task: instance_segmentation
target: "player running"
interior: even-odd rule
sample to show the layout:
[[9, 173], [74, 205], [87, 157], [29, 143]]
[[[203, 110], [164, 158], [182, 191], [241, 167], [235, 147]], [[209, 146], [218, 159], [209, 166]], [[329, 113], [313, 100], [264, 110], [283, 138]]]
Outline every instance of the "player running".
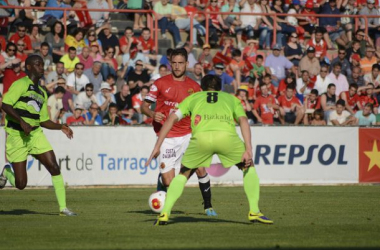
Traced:
[[[172, 74], [159, 78], [151, 87], [149, 92], [142, 105], [142, 112], [149, 117], [154, 118], [153, 126], [156, 133], [159, 134], [163, 123], [170, 114], [175, 112], [179, 103], [190, 95], [201, 90], [199, 84], [194, 81], [185, 75], [187, 66], [188, 55], [186, 49], [174, 49], [170, 56], [172, 70]], [[174, 126], [165, 136], [161, 148], [161, 153], [158, 157], [160, 172], [158, 190], [164, 190], [165, 192], [175, 175], [175, 169], [180, 169], [182, 157], [189, 143], [191, 135], [191, 129], [190, 118], [185, 118]], [[211, 198], [210, 178], [204, 168], [198, 168], [196, 172], [198, 179], [200, 188], [204, 202], [205, 213], [209, 216], [217, 216], [216, 212], [212, 209]], [[151, 103], [156, 103], [155, 111], [150, 110]]]
[[[217, 154], [224, 167], [230, 167], [235, 165], [243, 171], [243, 177], [244, 189], [248, 199], [250, 210], [248, 214], [248, 219], [252, 222], [259, 222], [272, 225], [273, 221], [264, 216], [260, 211], [258, 206], [259, 198], [259, 179], [253, 164], [252, 157], [251, 134], [249, 124], [240, 100], [229, 94], [221, 92], [221, 80], [215, 76], [209, 75], [202, 78], [201, 85], [204, 91], [192, 95], [187, 98], [179, 105], [179, 109], [169, 117], [162, 127], [154, 149], [147, 163], [148, 166], [151, 160], [160, 154], [161, 146], [166, 136], [174, 125], [185, 117], [191, 117], [192, 136], [188, 147], [183, 157], [180, 174], [175, 177], [168, 189], [164, 207], [161, 213], [155, 223], [155, 225], [167, 225], [172, 208], [177, 200], [181, 195], [187, 181], [199, 166], [204, 167], [208, 167], [212, 160], [212, 155]], [[244, 141], [243, 143], [236, 132], [235, 125], [235, 120], [239, 123]]]
[[39, 81], [44, 74], [44, 63], [42, 58], [37, 55], [32, 55], [26, 59], [26, 67], [28, 75], [14, 82], [5, 96], [3, 100], [2, 108], [6, 114], [6, 124], [5, 129], [8, 135], [6, 142], [6, 151], [7, 159], [12, 164], [6, 164], [0, 176], [0, 189], [3, 188], [8, 180], [12, 186], [22, 190], [27, 186], [27, 176], [26, 167], [28, 155], [32, 155], [43, 164], [52, 176], [52, 180], [59, 206], [61, 216], [73, 216], [77, 215], [66, 207], [66, 198], [64, 182], [52, 148], [44, 134], [41, 127], [53, 130], [61, 130], [69, 139], [73, 138], [73, 132], [68, 126], [54, 123], [50, 120], [47, 107], [47, 94], [43, 88], [39, 85]]

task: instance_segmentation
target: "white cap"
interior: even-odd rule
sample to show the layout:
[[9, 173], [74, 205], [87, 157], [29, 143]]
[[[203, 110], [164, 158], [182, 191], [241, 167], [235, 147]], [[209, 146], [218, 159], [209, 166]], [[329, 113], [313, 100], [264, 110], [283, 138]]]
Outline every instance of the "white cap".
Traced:
[[101, 85], [100, 89], [103, 90], [101, 89], [105, 89], [112, 90], [112, 89], [108, 83], [106, 82], [102, 82]]

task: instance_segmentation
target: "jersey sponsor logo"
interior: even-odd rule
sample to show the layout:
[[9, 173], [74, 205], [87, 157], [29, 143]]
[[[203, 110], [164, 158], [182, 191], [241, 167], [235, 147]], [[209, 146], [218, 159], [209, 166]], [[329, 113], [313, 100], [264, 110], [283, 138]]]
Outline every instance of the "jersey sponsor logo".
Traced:
[[168, 106], [178, 107], [176, 106], [178, 106], [178, 102], [164, 101], [164, 104]]
[[321, 145], [315, 144], [308, 146], [297, 144], [293, 145], [283, 144], [276, 145], [272, 147], [268, 145], [258, 144], [256, 147], [255, 154], [254, 163], [258, 165], [260, 164], [273, 165], [308, 165], [317, 160], [318, 163], [325, 166], [333, 164], [342, 165], [348, 165], [348, 162], [345, 158], [346, 145], [335, 146], [331, 144], [325, 144]]
[[193, 94], [194, 93], [194, 89], [190, 88], [191, 89], [187, 89], [189, 90], [187, 91], [189, 95]]
[[27, 104], [28, 106], [32, 106], [36, 112], [40, 112], [40, 108], [36, 101], [32, 100], [34, 101], [29, 101]]
[[160, 168], [163, 169], [165, 168], [165, 163], [162, 162], [160, 165]]
[[201, 120], [201, 116], [200, 115], [196, 115], [194, 121], [194, 125], [197, 126]]
[[207, 114], [203, 116], [204, 120], [219, 120], [221, 122], [232, 122], [233, 120], [233, 118], [232, 117], [225, 114], [223, 115], [214, 114], [212, 115]]
[[169, 92], [171, 88], [170, 86], [165, 92], [165, 93], [169, 93]]
[[165, 153], [162, 154], [162, 157], [163, 159], [174, 158], [176, 157], [176, 154], [175, 149], [167, 149], [166, 148]]
[[153, 84], [150, 88], [150, 91], [157, 91], [158, 90], [156, 85]]

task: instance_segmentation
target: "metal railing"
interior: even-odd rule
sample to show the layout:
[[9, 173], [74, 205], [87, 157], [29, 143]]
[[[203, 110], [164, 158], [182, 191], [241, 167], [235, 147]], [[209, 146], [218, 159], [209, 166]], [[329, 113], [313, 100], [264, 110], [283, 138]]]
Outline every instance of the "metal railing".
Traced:
[[[368, 18], [379, 18], [379, 16], [359, 15], [346, 15], [342, 14], [338, 15], [326, 14], [297, 14], [275, 13], [266, 13], [224, 12], [198, 11], [190, 14], [189, 16], [190, 20], [190, 29], [189, 33], [190, 37], [190, 43], [192, 43], [194, 39], [193, 29], [194, 23], [194, 19], [195, 15], [205, 15], [205, 30], [206, 28], [205, 43], [208, 44], [209, 42], [209, 28], [210, 16], [215, 14], [220, 15], [232, 15], [247, 16], [245, 15], [254, 16], [270, 16], [273, 20], [273, 37], [272, 44], [276, 43], [277, 29], [277, 18], [280, 17], [292, 16], [299, 17], [336, 17], [341, 18], [343, 17], [354, 18], [355, 22], [355, 31], [359, 26], [359, 20], [360, 18], [364, 19], [365, 25], [365, 34], [368, 35]], [[156, 53], [158, 53], [158, 34], [159, 30], [158, 23], [158, 17], [156, 12], [152, 10], [140, 10], [118, 9], [107, 9], [106, 12], [113, 13], [136, 13], [147, 14], [147, 27], [151, 29], [154, 38]], [[7, 6], [0, 6], [0, 9], [21, 9], [44, 10], [56, 10], [63, 11], [63, 23], [65, 24], [68, 18], [67, 16], [67, 12], [74, 11], [103, 12], [106, 10], [102, 9], [76, 8], [68, 8], [46, 7], [37, 7]], [[67, 27], [68, 26], [64, 25], [64, 35], [66, 38], [67, 32]]]

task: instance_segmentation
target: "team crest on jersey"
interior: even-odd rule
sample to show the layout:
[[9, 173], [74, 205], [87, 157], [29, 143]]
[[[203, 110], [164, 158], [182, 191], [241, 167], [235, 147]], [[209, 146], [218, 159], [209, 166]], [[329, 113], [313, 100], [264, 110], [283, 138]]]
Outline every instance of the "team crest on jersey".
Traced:
[[189, 95], [193, 94], [194, 93], [194, 89], [190, 88], [191, 89], [187, 89], [189, 90], [187, 91]]
[[160, 165], [160, 168], [163, 169], [165, 168], [165, 163], [162, 162]]
[[196, 115], [194, 121], [194, 125], [197, 126], [201, 120], [201, 116], [200, 115]]
[[150, 88], [150, 91], [157, 91], [157, 86], [153, 84]]

